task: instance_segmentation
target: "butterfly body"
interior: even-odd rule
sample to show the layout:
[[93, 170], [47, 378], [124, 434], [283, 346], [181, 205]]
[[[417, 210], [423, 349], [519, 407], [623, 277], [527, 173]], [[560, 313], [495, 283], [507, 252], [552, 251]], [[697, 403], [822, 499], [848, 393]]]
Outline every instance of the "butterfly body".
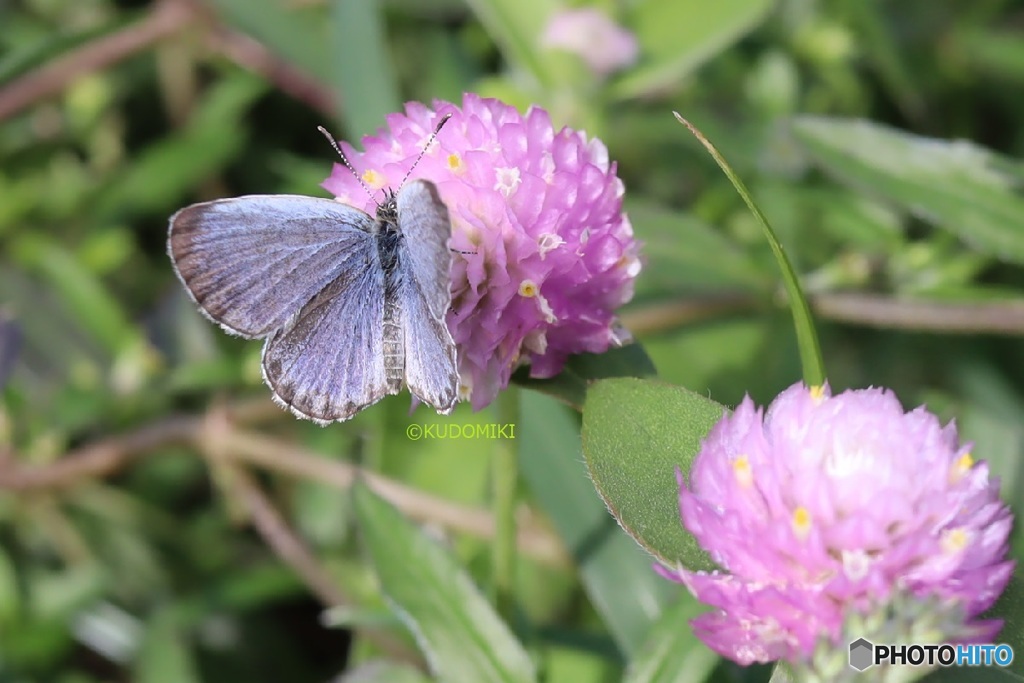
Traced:
[[384, 329], [383, 342], [385, 369], [389, 393], [399, 393], [404, 382], [404, 345], [402, 341], [401, 308], [398, 303], [399, 295], [404, 284], [399, 266], [403, 238], [398, 225], [397, 203], [395, 194], [389, 190], [384, 202], [377, 210], [377, 242], [378, 252], [385, 277], [384, 287], [385, 297], [383, 325]]
[[170, 219], [168, 251], [180, 279], [202, 312], [229, 332], [250, 338], [265, 338], [261, 369], [275, 400], [295, 414], [323, 424], [346, 419], [407, 385], [414, 395], [443, 414], [451, 413], [457, 400], [458, 380], [455, 345], [444, 319], [450, 304], [450, 218], [432, 183], [416, 179], [387, 194], [374, 219], [362, 211], [331, 200], [291, 195], [255, 195], [190, 205]]

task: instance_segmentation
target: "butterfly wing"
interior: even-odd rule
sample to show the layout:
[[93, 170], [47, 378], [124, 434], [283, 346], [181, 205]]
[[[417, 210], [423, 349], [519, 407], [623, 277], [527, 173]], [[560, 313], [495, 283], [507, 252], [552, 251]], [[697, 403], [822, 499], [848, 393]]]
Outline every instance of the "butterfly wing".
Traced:
[[262, 363], [264, 379], [273, 391], [275, 400], [295, 414], [322, 424], [348, 419], [364, 408], [375, 403], [388, 393], [397, 393], [401, 385], [390, 388], [386, 377], [383, 353], [384, 275], [375, 242], [371, 242], [348, 261], [346, 266], [334, 280], [303, 307], [291, 325], [272, 334], [264, 345]]
[[408, 253], [403, 255], [403, 263], [407, 265], [406, 273], [411, 273], [431, 313], [442, 320], [447, 313], [451, 303], [450, 287], [451, 281], [450, 274], [452, 259], [449, 243], [451, 231], [448, 209], [441, 200], [433, 183], [425, 180], [413, 180], [403, 186], [396, 198], [399, 228], [408, 246]]
[[264, 337], [284, 326], [308, 302], [348, 268], [349, 255], [375, 247], [372, 218], [363, 212], [328, 199], [290, 195], [254, 195], [195, 204], [179, 211], [170, 218], [168, 252], [179, 277], [202, 312], [229, 332], [251, 338]]
[[458, 399], [459, 377], [455, 344], [444, 320], [434, 316], [418, 288], [406, 276], [403, 280], [401, 293], [402, 309], [402, 321], [405, 349], [405, 379], [411, 393], [443, 414], [451, 414]]
[[405, 345], [405, 378], [411, 393], [443, 414], [449, 414], [454, 408], [458, 395], [459, 376], [457, 368], [456, 347], [444, 319], [451, 304], [450, 285], [451, 254], [448, 246], [450, 223], [447, 207], [441, 202], [433, 183], [417, 179], [406, 184], [397, 196], [399, 227], [404, 236], [397, 266], [401, 269], [399, 296]]

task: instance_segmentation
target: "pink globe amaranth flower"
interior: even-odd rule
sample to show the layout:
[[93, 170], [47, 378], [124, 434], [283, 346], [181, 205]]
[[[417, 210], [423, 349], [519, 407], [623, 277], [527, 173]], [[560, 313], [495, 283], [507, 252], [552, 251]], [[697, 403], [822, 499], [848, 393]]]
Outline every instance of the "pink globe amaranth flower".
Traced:
[[[541, 378], [556, 376], [571, 353], [599, 353], [626, 340], [613, 312], [632, 297], [634, 280], [641, 268], [631, 224], [622, 210], [623, 185], [603, 143], [568, 128], [555, 131], [545, 110], [533, 106], [525, 115], [497, 100], [466, 94], [461, 106], [436, 100], [432, 109], [420, 103], [407, 103], [405, 112], [387, 116], [387, 129], [363, 139], [364, 153], [343, 144], [344, 152], [367, 186], [375, 191], [400, 184], [422, 152], [412, 177], [434, 181], [452, 219], [452, 307], [446, 320], [457, 346], [462, 384], [460, 395], [478, 409], [488, 405], [507, 384], [515, 367], [528, 362], [531, 376]], [[371, 198], [348, 169], [338, 163], [322, 186], [344, 203], [374, 213], [379, 194]], [[425, 146], [438, 122], [447, 114], [452, 115], [429, 148]]]
[[600, 9], [591, 7], [559, 10], [552, 15], [542, 35], [541, 43], [544, 47], [564, 50], [579, 56], [595, 75], [602, 77], [635, 63], [639, 53], [639, 46], [634, 34], [618, 25]]
[[1010, 509], [998, 498], [998, 480], [990, 477], [986, 463], [973, 461], [969, 445], [959, 445], [955, 424], [944, 426], [923, 407], [905, 413], [894, 393], [883, 389], [850, 390], [832, 397], [827, 386], [813, 389], [797, 383], [778, 396], [763, 415], [748, 397], [710, 431], [691, 469], [689, 487], [680, 479], [680, 505], [683, 523], [724, 570], [716, 573], [657, 567], [662, 575], [684, 584], [700, 600], [717, 608], [691, 622], [697, 634], [711, 649], [741, 664], [785, 659], [796, 662], [812, 655], [816, 641], [826, 637], [838, 646], [844, 618], [852, 613], [871, 614], [892, 604], [895, 596], [908, 594], [959, 608], [963, 629], [946, 629], [947, 640], [991, 641], [1002, 623], [974, 619], [996, 601], [1012, 574], [1013, 562], [1005, 559], [1012, 522]]

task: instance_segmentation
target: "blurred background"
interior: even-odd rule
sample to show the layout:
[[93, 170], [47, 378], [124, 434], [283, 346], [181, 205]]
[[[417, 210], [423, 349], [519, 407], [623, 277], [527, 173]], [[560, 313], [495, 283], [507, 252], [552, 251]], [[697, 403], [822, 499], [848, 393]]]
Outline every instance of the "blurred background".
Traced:
[[[626, 206], [646, 257], [634, 301], [621, 312], [663, 378], [732, 406], [748, 392], [761, 404], [802, 375], [775, 263], [758, 226], [713, 161], [671, 114], [677, 110], [702, 130], [740, 173], [784, 242], [812, 300], [832, 387], [892, 386], [908, 408], [923, 403], [957, 425], [1003, 480], [1004, 495], [1021, 511], [1019, 458], [1024, 444], [1024, 270], [1024, 165], [1024, 3], [1015, 0], [939, 3], [929, 0], [623, 0], [560, 3], [534, 0], [0, 0], [0, 681], [291, 681], [327, 681], [376, 656], [419, 661], [413, 642], [387, 613], [353, 533], [346, 495], [355, 464], [373, 469], [397, 506], [443, 539], [482, 584], [488, 577], [488, 465], [494, 448], [519, 448], [523, 473], [519, 605], [535, 629], [549, 680], [618, 681], [630, 646], [653, 618], [623, 586], [642, 585], [667, 600], [678, 591], [650, 573], [650, 560], [625, 536], [610, 541], [619, 552], [582, 555], [561, 530], [589, 523], [618, 534], [582, 469], [575, 413], [535, 390], [522, 390], [515, 441], [409, 439], [407, 425], [441, 423], [428, 408], [408, 415], [408, 395], [391, 397], [345, 424], [321, 429], [275, 408], [259, 376], [260, 343], [230, 338], [196, 312], [173, 273], [164, 249], [169, 214], [191, 202], [239, 194], [285, 192], [318, 195], [336, 157], [315, 127], [358, 144], [406, 101], [460, 100], [465, 91], [547, 109], [557, 127], [572, 126], [604, 140], [626, 186]], [[496, 423], [498, 413], [459, 406], [452, 419], [462, 425]], [[543, 494], [536, 482], [560, 482], [580, 496]], [[738, 680], [739, 672], [723, 667], [720, 680]]]

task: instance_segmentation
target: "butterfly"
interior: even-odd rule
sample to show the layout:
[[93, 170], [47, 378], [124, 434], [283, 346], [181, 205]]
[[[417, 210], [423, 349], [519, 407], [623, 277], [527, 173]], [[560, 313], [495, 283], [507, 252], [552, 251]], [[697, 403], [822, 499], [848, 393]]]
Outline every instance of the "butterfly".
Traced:
[[[193, 204], [176, 212], [169, 221], [168, 253], [179, 278], [202, 313], [230, 333], [247, 338], [265, 338], [261, 361], [263, 377], [277, 403], [297, 416], [323, 425], [347, 419], [407, 385], [413, 396], [444, 414], [451, 414], [458, 399], [457, 349], [444, 318], [450, 306], [450, 214], [432, 182], [419, 179], [403, 182], [397, 192], [388, 189], [374, 216], [334, 200], [297, 195], [251, 195]], [[352, 168], [331, 135], [321, 128], [345, 163]], [[435, 137], [447, 120], [445, 116], [433, 132]]]

